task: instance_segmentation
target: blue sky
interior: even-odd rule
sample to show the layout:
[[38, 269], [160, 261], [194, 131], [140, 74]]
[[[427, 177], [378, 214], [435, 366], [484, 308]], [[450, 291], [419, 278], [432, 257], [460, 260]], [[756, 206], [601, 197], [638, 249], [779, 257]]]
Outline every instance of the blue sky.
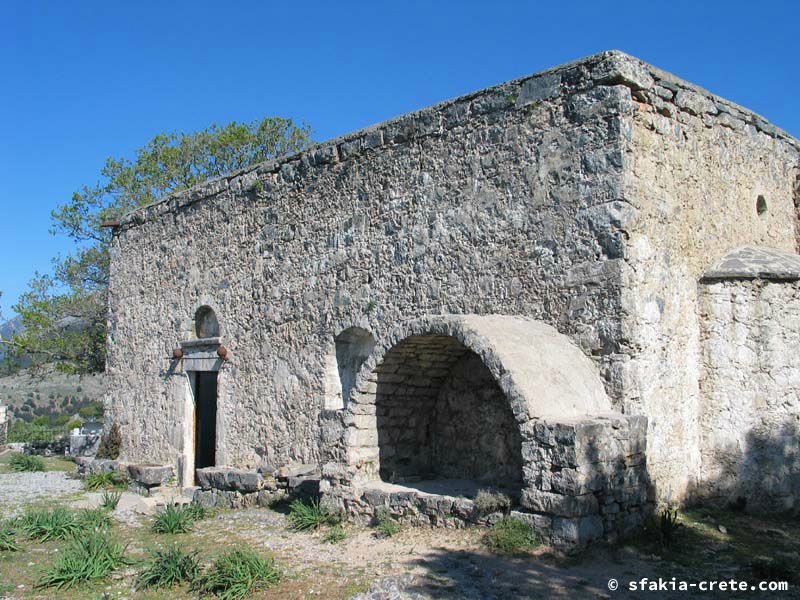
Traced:
[[83, 184], [93, 184], [107, 156], [128, 156], [159, 131], [189, 131], [232, 120], [252, 120], [267, 115], [288, 116], [311, 124], [319, 141], [446, 99], [606, 49], [618, 47], [755, 111], [800, 138], [799, 82], [796, 57], [800, 56], [800, 2], [723, 2], [514, 2], [494, 1], [298, 2], [124, 2], [3, 0], [0, 4], [0, 228], [3, 250], [0, 262], [0, 308], [6, 314], [35, 271], [48, 271], [52, 256], [71, 250], [69, 240], [49, 235], [49, 211]]

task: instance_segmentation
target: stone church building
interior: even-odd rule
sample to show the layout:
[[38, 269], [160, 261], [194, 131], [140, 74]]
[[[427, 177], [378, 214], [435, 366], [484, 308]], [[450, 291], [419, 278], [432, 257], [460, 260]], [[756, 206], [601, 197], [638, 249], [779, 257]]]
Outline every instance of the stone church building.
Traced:
[[461, 97], [212, 181], [130, 213], [113, 226], [108, 353], [107, 422], [119, 423], [123, 439], [122, 461], [171, 465], [181, 486], [195, 486], [197, 469], [220, 467], [263, 473], [290, 463], [314, 464], [322, 495], [357, 515], [384, 503], [399, 515], [436, 525], [466, 516], [468, 499], [480, 488], [501, 490], [516, 498], [516, 509], [555, 541], [588, 541], [634, 528], [656, 502], [683, 502], [700, 498], [762, 510], [794, 510], [800, 493], [800, 258], [796, 254], [800, 232], [800, 142], [750, 111], [620, 52], [611, 51]]

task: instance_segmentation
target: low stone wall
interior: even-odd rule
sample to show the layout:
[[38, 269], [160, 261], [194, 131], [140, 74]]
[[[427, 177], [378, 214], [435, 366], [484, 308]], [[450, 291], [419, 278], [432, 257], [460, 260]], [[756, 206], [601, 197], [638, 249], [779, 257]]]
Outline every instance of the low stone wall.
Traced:
[[[564, 550], [573, 550], [602, 539], [613, 540], [629, 535], [651, 515], [654, 508], [655, 490], [648, 476], [645, 456], [647, 424], [646, 417], [613, 415], [558, 422], [539, 420], [530, 424], [532, 429], [522, 447], [526, 485], [519, 499], [519, 507], [510, 514], [529, 522], [545, 542]], [[378, 507], [387, 507], [394, 517], [409, 524], [442, 527], [461, 527], [471, 524], [489, 525], [503, 516], [500, 512], [483, 514], [471, 499], [418, 492], [410, 487], [403, 491], [387, 491], [370, 487], [368, 483], [358, 488], [347, 486], [332, 470], [326, 470], [323, 488], [352, 518], [363, 521], [371, 519]]]
[[581, 546], [600, 539], [614, 539], [628, 535], [643, 523], [654, 510], [655, 491], [648, 474], [646, 462], [647, 417], [614, 415], [607, 417], [594, 417], [571, 422], [536, 422], [531, 440], [523, 444], [525, 478], [529, 485], [523, 492], [520, 503], [528, 511], [536, 515], [533, 520], [538, 530], [549, 537], [554, 547]]
[[751, 279], [731, 279], [706, 282], [700, 286], [702, 361], [700, 386], [704, 400], [699, 414], [702, 467], [697, 476], [695, 500], [721, 505], [734, 504], [748, 510], [771, 512], [798, 511], [800, 507], [800, 355], [797, 351], [800, 340], [800, 282]]
[[274, 470], [270, 469], [261, 469], [257, 472], [221, 467], [204, 468], [196, 471], [197, 481], [199, 488], [194, 492], [193, 501], [208, 507], [234, 508], [245, 508], [255, 506], [266, 507], [290, 498], [307, 496], [316, 497], [320, 492], [320, 479], [315, 465], [293, 465]]
[[88, 474], [106, 472], [117, 473], [120, 480], [129, 482], [129, 489], [143, 496], [149, 496], [158, 492], [162, 486], [174, 484], [175, 475], [174, 468], [168, 465], [142, 464], [132, 464], [121, 461], [108, 459], [97, 459], [90, 457], [80, 457], [75, 457], [78, 477], [85, 478]]

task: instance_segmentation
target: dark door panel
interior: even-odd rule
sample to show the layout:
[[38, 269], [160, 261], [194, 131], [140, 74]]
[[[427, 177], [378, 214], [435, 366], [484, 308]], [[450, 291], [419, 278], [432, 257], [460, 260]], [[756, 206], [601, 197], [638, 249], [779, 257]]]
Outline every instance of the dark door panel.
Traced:
[[217, 388], [217, 372], [196, 372], [195, 404], [195, 469], [215, 466], [216, 436]]

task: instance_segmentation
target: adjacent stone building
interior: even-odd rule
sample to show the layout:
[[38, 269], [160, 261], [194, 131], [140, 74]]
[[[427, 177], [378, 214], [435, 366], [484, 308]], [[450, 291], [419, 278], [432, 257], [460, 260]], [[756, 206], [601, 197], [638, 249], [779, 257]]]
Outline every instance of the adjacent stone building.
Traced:
[[267, 471], [294, 461], [318, 466], [323, 493], [356, 515], [383, 503], [421, 522], [447, 522], [466, 510], [452, 499], [489, 486], [517, 496], [520, 510], [555, 541], [585, 541], [631, 529], [655, 500], [682, 501], [696, 496], [792, 509], [800, 492], [797, 429], [800, 412], [800, 316], [797, 206], [800, 202], [800, 143], [757, 115], [620, 52], [607, 52], [462, 97], [213, 181], [132, 212], [114, 227], [111, 270], [107, 421], [121, 424], [124, 460], [173, 465], [183, 486], [195, 484], [195, 468], [218, 466]]

